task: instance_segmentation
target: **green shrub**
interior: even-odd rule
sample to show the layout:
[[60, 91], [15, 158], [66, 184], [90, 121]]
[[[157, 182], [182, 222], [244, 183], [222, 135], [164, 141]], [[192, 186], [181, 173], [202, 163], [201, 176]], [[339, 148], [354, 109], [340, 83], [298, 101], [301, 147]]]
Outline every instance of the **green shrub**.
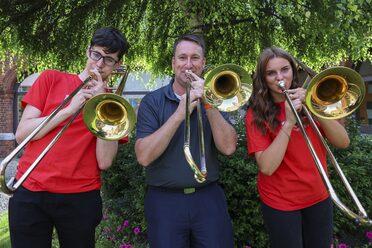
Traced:
[[7, 211], [0, 214], [0, 247], [5, 248], [9, 248], [11, 247], [10, 240], [9, 232], [8, 217]]
[[[237, 121], [236, 127], [238, 134], [238, 145], [235, 154], [229, 157], [219, 156], [221, 167], [220, 182], [225, 191], [234, 228], [236, 247], [243, 247], [247, 245], [254, 247], [268, 247], [268, 239], [260, 211], [260, 202], [256, 187], [257, 171], [257, 166], [253, 158], [248, 158], [246, 144], [245, 127], [243, 121]], [[129, 143], [120, 146], [117, 159], [111, 169], [103, 173], [103, 195], [106, 214], [113, 215], [112, 220], [104, 220], [99, 229], [100, 236], [98, 238], [101, 244], [106, 243], [112, 246], [113, 242], [108, 240], [103, 231], [105, 226], [110, 226], [115, 230], [124, 220], [128, 220], [133, 225], [141, 228], [141, 237], [132, 237], [132, 240], [125, 240], [132, 243], [134, 247], [146, 247], [146, 224], [144, 218], [143, 206], [145, 189], [145, 182], [144, 169], [136, 161], [134, 150], [134, 136]], [[352, 121], [348, 126], [351, 143], [350, 147], [344, 150], [334, 150], [334, 154], [339, 164], [365, 209], [367, 213], [372, 214], [371, 190], [371, 138], [361, 135], [358, 131], [358, 124]], [[352, 220], [347, 217], [335, 206], [335, 244], [346, 244], [350, 247], [366, 247], [371, 240], [365, 235], [371, 230], [364, 226], [355, 225]], [[329, 168], [330, 178], [339, 197], [346, 205], [353, 209], [353, 204], [345, 192], [333, 169]], [[123, 234], [117, 238], [122, 242], [125, 235]], [[102, 245], [101, 247], [111, 247]]]
[[[372, 172], [371, 168], [372, 164], [372, 136], [361, 135], [359, 131], [359, 124], [353, 120], [350, 120], [347, 126], [348, 131], [351, 142], [349, 147], [345, 150], [331, 149], [338, 163], [351, 187], [368, 214], [372, 214], [371, 176]], [[358, 225], [337, 207], [335, 207], [334, 227], [335, 239], [354, 247], [368, 247], [363, 245], [371, 241], [367, 236], [367, 232], [372, 230], [371, 228], [364, 225]], [[356, 206], [336, 172], [330, 165], [329, 168], [329, 173], [331, 182], [338, 196], [343, 203], [354, 212], [358, 214], [358, 210]]]
[[[97, 232], [97, 247], [118, 247], [123, 244], [130, 244], [134, 247], [146, 247], [146, 226], [144, 218], [144, 209], [143, 204], [145, 191], [144, 170], [137, 162], [134, 150], [134, 144], [135, 140], [132, 136], [128, 143], [119, 146], [119, 151], [116, 160], [110, 169], [102, 174], [103, 185], [102, 188], [102, 194], [104, 205], [104, 217], [102, 222], [99, 226]], [[138, 228], [141, 232], [136, 235], [133, 235], [134, 228]], [[129, 224], [123, 226], [124, 222]]]

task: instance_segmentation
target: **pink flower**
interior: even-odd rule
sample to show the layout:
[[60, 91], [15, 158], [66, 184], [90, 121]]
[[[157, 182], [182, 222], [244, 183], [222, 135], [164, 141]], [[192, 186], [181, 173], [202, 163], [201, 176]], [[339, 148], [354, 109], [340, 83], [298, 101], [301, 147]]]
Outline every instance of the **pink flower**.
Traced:
[[117, 228], [117, 230], [118, 232], [122, 230], [123, 228], [120, 224]]
[[135, 227], [133, 230], [133, 232], [136, 236], [137, 235], [140, 233], [140, 228], [139, 227]]
[[125, 227], [129, 225], [129, 221], [128, 220], [124, 220], [123, 224], [121, 225], [125, 226]]
[[368, 231], [366, 234], [366, 237], [370, 239], [372, 239], [372, 231]]
[[343, 243], [339, 244], [338, 248], [347, 248], [347, 245]]

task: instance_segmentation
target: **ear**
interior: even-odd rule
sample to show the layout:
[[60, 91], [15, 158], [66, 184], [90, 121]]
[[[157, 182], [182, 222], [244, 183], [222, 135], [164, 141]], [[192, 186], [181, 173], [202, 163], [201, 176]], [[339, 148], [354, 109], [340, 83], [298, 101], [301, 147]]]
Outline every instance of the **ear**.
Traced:
[[121, 60], [117, 62], [113, 67], [112, 72], [116, 70], [117, 68], [123, 64]]
[[86, 55], [89, 59], [89, 51], [91, 47], [89, 45], [86, 51]]
[[172, 69], [174, 72], [174, 55], [172, 58]]

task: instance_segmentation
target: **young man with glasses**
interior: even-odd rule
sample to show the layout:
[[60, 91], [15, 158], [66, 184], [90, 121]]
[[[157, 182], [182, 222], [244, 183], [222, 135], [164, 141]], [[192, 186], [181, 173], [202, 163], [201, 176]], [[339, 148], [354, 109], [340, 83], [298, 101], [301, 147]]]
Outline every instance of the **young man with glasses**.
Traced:
[[[42, 160], [9, 201], [9, 222], [12, 247], [33, 247], [38, 248], [51, 247], [53, 228], [57, 231], [60, 247], [95, 247], [95, 228], [100, 223], [102, 216], [102, 205], [100, 193], [101, 182], [100, 172], [109, 168], [116, 155], [118, 147], [118, 142], [99, 139], [89, 132], [84, 123], [82, 113], [80, 113]], [[87, 61], [84, 70], [79, 74], [73, 74], [51, 70], [47, 70], [43, 72], [22, 100], [24, 111], [16, 132], [17, 143], [21, 142], [69, 95], [86, 79], [91, 76], [92, 80], [72, 98], [68, 105], [61, 110], [33, 139], [26, 147], [25, 151], [19, 162], [16, 179], [20, 178], [71, 117], [89, 98], [105, 91], [105, 85], [110, 75], [121, 63], [122, 57], [128, 51], [129, 45], [125, 38], [119, 31], [113, 28], [100, 28], [94, 34], [86, 53]]]

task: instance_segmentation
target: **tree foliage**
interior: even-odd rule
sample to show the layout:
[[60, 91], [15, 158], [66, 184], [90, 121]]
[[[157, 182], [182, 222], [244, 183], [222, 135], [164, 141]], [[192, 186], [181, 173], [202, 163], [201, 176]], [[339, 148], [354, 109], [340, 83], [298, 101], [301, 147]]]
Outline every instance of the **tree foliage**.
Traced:
[[372, 0], [263, 0], [186, 0], [132, 0], [128, 1], [118, 0], [37, 0], [1, 0], [0, 5], [0, 59], [10, 55], [25, 58], [28, 63], [23, 67], [30, 70], [40, 70], [48, 68], [76, 71], [82, 69], [89, 40], [95, 28], [106, 26], [116, 26], [126, 35], [132, 46], [125, 62], [135, 67], [145, 69], [157, 74], [170, 74], [170, 61], [174, 39], [182, 33], [194, 31], [202, 32], [206, 39], [208, 50], [208, 64], [237, 63], [252, 71], [258, 55], [263, 48], [274, 45], [282, 47], [317, 70], [322, 66], [338, 64], [342, 60], [364, 60], [372, 57]]

